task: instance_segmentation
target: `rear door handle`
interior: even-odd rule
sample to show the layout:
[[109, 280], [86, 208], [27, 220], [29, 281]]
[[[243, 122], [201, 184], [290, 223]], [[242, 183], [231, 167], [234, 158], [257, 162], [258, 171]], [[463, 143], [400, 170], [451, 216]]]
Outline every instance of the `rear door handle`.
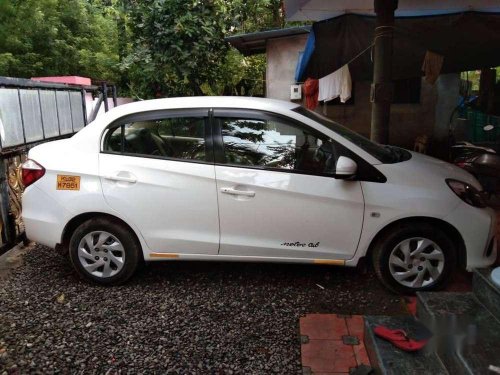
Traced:
[[123, 182], [133, 183], [137, 182], [137, 179], [133, 176], [128, 176], [130, 177], [117, 175], [112, 176], [111, 175], [107, 176], [104, 176], [105, 179], [114, 181]]
[[220, 191], [225, 194], [234, 195], [238, 195], [242, 196], [253, 197], [255, 196], [255, 192], [253, 191], [248, 191], [238, 190], [231, 188], [221, 188]]

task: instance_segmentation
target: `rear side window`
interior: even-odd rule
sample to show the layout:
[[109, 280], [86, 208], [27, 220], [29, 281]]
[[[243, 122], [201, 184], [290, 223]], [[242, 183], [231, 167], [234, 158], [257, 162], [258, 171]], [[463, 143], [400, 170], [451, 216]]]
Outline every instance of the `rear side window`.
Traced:
[[293, 170], [299, 172], [318, 174], [334, 174], [336, 162], [338, 157], [336, 147], [333, 141], [326, 136], [312, 130], [278, 118], [259, 119], [232, 117], [219, 117], [223, 143], [225, 164], [276, 169]]
[[127, 155], [150, 156], [189, 160], [197, 160], [206, 161], [205, 138], [205, 124], [206, 122], [204, 117], [172, 117], [163, 119], [142, 121], [129, 122], [111, 130], [109, 135], [105, 139], [104, 150], [109, 152], [122, 153]]

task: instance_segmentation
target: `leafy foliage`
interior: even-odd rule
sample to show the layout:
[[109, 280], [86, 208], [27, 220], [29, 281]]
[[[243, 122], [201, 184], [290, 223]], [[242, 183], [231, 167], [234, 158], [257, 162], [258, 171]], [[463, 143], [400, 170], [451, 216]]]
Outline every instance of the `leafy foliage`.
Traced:
[[0, 0], [0, 75], [29, 78], [33, 76], [48, 75], [82, 75], [102, 79], [114, 80], [118, 77], [117, 32], [114, 16], [115, 12], [112, 6], [104, 5], [102, 1], [95, 0], [91, 3], [84, 0]]
[[130, 88], [133, 96], [152, 97], [190, 95], [263, 95], [264, 89], [265, 58], [261, 56], [244, 57], [234, 50], [229, 48], [223, 39], [226, 35], [284, 26], [280, 0], [235, 0], [230, 2], [222, 0], [191, 0], [182, 2], [174, 0], [130, 0], [128, 4], [133, 40], [132, 53], [122, 62], [122, 68], [130, 78]]
[[265, 56], [244, 57], [225, 43], [224, 36], [283, 27], [282, 0], [276, 0], [90, 0], [0, 0], [0, 75], [22, 77], [57, 75], [78, 75], [90, 77], [94, 80], [106, 80], [118, 83], [122, 95], [129, 95], [139, 98], [190, 95], [264, 95]]
[[132, 92], [146, 93], [150, 96], [197, 95], [203, 94], [202, 83], [213, 84], [218, 65], [224, 60], [227, 48], [223, 38], [228, 20], [225, 2], [221, 0], [206, 1], [202, 0], [179, 1], [175, 0], [138, 0], [129, 2], [129, 11], [132, 31], [134, 35], [133, 51], [122, 64], [123, 69], [129, 73]]

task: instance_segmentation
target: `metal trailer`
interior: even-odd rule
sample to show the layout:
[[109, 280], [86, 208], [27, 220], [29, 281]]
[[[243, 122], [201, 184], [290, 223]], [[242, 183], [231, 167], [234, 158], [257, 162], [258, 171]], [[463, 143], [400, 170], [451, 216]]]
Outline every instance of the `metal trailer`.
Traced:
[[[5, 252], [17, 243], [26, 239], [21, 215], [22, 209], [21, 197], [24, 188], [22, 183], [20, 166], [25, 159], [30, 148], [42, 143], [59, 139], [68, 138], [95, 119], [102, 103], [107, 111], [108, 107], [107, 99], [109, 91], [113, 98], [113, 102], [116, 107], [116, 86], [101, 82], [99, 86], [85, 86], [39, 82], [26, 79], [0, 77], [0, 255]], [[91, 93], [93, 98], [99, 98], [92, 112], [87, 119], [86, 93]]]

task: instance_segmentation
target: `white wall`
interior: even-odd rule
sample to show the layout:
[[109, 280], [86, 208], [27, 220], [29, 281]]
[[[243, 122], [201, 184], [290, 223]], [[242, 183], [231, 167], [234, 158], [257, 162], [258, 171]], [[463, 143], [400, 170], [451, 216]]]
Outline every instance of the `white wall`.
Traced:
[[299, 52], [304, 50], [308, 34], [304, 34], [296, 36], [272, 39], [268, 40], [266, 52], [267, 56], [266, 79], [266, 97], [284, 100], [290, 100], [290, 86], [295, 83], [295, 71], [298, 58]]

